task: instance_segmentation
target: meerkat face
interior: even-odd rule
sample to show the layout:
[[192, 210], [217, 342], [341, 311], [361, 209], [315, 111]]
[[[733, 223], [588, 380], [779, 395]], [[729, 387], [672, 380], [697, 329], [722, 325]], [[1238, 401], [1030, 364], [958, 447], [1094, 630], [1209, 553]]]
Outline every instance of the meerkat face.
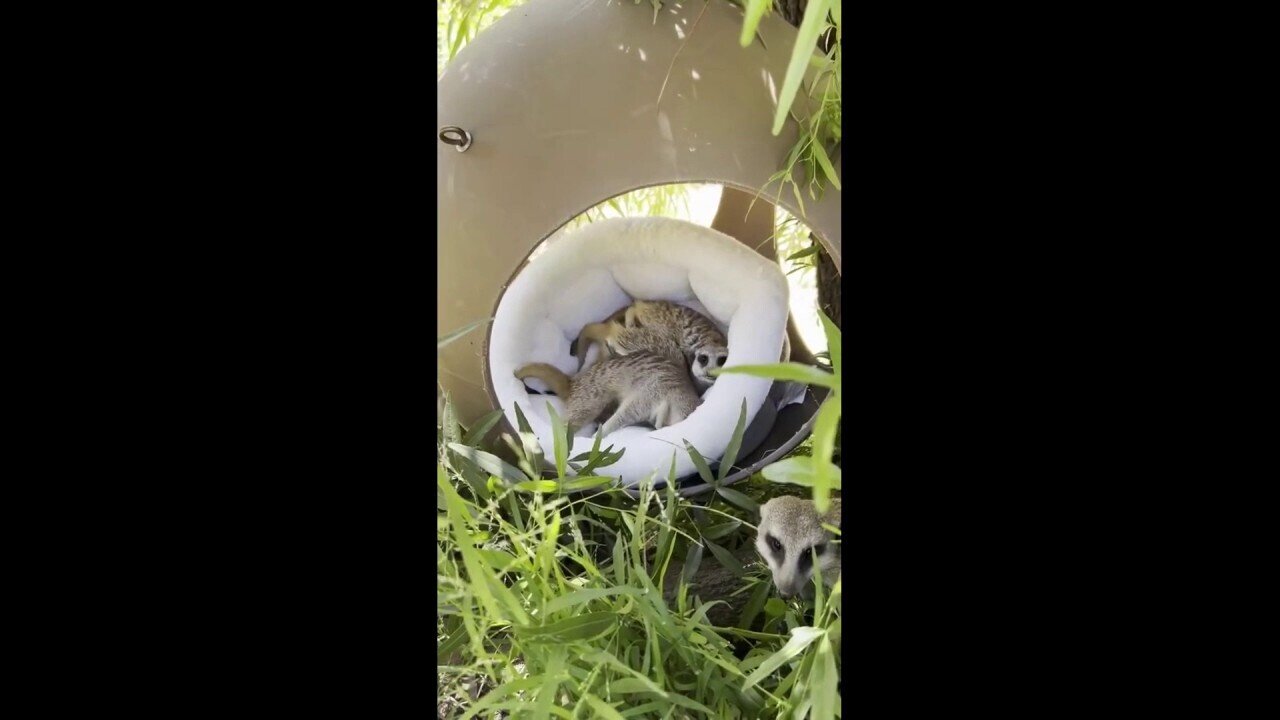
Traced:
[[704, 387], [713, 384], [716, 378], [710, 374], [712, 370], [723, 367], [727, 359], [728, 352], [726, 348], [717, 344], [701, 345], [695, 350], [691, 367], [691, 373], [695, 381]]
[[819, 567], [825, 579], [833, 579], [834, 571], [839, 569], [839, 551], [828, 532], [821, 527], [821, 520], [815, 512], [812, 501], [794, 497], [777, 497], [762, 506], [756, 546], [771, 571], [774, 583], [782, 597], [812, 593], [810, 582], [815, 564]]

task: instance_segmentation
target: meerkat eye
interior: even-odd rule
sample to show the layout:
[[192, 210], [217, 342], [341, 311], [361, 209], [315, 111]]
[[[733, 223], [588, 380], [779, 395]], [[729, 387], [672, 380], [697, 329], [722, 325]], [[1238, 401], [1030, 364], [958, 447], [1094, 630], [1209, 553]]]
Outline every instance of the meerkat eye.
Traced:
[[773, 536], [769, 535], [767, 538], [767, 542], [769, 546], [772, 550], [776, 552], [782, 549], [781, 543]]
[[727, 358], [724, 356], [722, 356], [717, 359], [717, 366], [723, 366], [725, 363]]
[[706, 365], [708, 361], [708, 356], [704, 354], [699, 354], [697, 357], [698, 364], [702, 365]]

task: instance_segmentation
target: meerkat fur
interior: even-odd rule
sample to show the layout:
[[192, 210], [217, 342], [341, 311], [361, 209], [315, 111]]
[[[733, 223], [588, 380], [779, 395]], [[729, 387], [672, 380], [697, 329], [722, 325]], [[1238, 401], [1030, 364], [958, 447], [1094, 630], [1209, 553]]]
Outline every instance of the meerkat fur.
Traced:
[[841, 554], [839, 544], [835, 542], [831, 533], [822, 527], [823, 523], [840, 528], [840, 498], [831, 498], [831, 505], [827, 513], [819, 516], [811, 499], [788, 496], [781, 496], [772, 499], [761, 507], [756, 543], [756, 548], [770, 569], [775, 586], [782, 597], [790, 597], [812, 589], [808, 583], [812, 576], [814, 563], [819, 567], [824, 583], [833, 584], [840, 575]]
[[566, 403], [566, 423], [577, 430], [596, 421], [607, 408], [616, 403], [617, 409], [602, 426], [602, 435], [606, 436], [623, 427], [647, 422], [657, 429], [683, 421], [698, 405], [699, 397], [684, 366], [670, 357], [650, 352], [636, 352], [629, 355], [614, 357], [599, 362], [572, 378], [553, 366], [543, 363], [532, 363], [517, 370], [514, 375], [521, 380], [532, 377], [542, 380]]
[[670, 302], [641, 300], [616, 313], [603, 322], [586, 325], [578, 338], [577, 348], [580, 369], [585, 361], [587, 350], [592, 342], [599, 344], [602, 358], [634, 352], [658, 350], [665, 353], [665, 347], [673, 342], [682, 354], [696, 384], [703, 390], [716, 381], [709, 371], [724, 365], [728, 355], [727, 340], [715, 323], [692, 309]]

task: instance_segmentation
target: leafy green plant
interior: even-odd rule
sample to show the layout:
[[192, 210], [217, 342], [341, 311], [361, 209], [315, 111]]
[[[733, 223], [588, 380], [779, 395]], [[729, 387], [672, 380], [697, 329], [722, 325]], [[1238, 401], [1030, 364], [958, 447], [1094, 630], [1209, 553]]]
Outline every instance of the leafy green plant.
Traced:
[[[838, 615], [832, 600], [814, 604], [812, 622], [806, 624], [803, 609], [767, 599], [771, 587], [757, 567], [739, 564], [730, 548], [752, 540], [754, 512], [739, 506], [731, 488], [719, 487], [717, 496], [730, 503], [722, 509], [697, 506], [675, 493], [674, 456], [662, 491], [653, 489], [656, 475], [641, 483], [634, 501], [605, 478], [581, 474], [607, 465], [616, 453], [597, 439], [589, 453], [569, 458], [572, 431], [550, 407], [553, 444], [546, 453], [519, 413], [516, 435], [498, 439], [510, 452], [505, 460], [481, 441], [499, 417], [492, 412], [464, 429], [446, 399], [437, 463], [438, 709], [441, 717], [713, 718], [835, 717]], [[740, 592], [752, 595], [735, 626], [716, 626], [707, 613], [724, 598], [693, 599], [686, 583], [702, 571], [704, 549], [743, 583]], [[744, 403], [731, 444], [714, 475], [703, 461], [699, 468], [719, 484], [731, 472], [746, 424]], [[747, 629], [764, 614], [763, 630]], [[661, 590], [674, 575], [674, 593]]]
[[762, 474], [771, 481], [809, 486], [818, 512], [825, 512], [829, 505], [830, 490], [841, 488], [841, 470], [833, 461], [841, 411], [841, 332], [823, 312], [819, 311], [828, 342], [827, 356], [830, 362], [831, 373], [816, 367], [793, 362], [762, 365], [730, 366], [720, 369], [715, 374], [739, 373], [785, 381], [795, 381], [826, 388], [831, 391], [820, 407], [814, 421], [812, 434], [813, 442], [811, 456], [786, 458], [763, 469]]

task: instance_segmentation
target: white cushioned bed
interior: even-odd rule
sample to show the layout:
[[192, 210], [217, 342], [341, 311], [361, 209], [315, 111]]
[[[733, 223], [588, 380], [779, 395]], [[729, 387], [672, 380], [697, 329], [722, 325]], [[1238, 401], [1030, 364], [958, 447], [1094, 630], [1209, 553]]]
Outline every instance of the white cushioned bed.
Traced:
[[[511, 282], [498, 305], [491, 333], [488, 358], [494, 392], [512, 427], [518, 427], [514, 407], [518, 403], [549, 458], [553, 446], [546, 402], [550, 402], [563, 419], [564, 401], [553, 395], [531, 394], [513, 372], [529, 362], [547, 362], [574, 376], [578, 364], [569, 347], [585, 324], [600, 321], [637, 299], [674, 301], [704, 313], [727, 331], [729, 355], [725, 366], [776, 363], [783, 347], [789, 308], [787, 281], [778, 265], [732, 238], [713, 229], [678, 220], [656, 217], [607, 219], [552, 238]], [[602, 440], [602, 447], [627, 448], [621, 460], [598, 471], [630, 487], [657, 471], [659, 480], [666, 479], [674, 451], [677, 478], [697, 472], [682, 443], [686, 439], [713, 463], [723, 455], [734, 430], [741, 402], [746, 397], [749, 424], [766, 399], [772, 381], [744, 375], [722, 375], [703, 396], [701, 405], [682, 422], [656, 431], [640, 425], [620, 429]], [[569, 457], [590, 451], [595, 424], [578, 430]], [[545, 390], [539, 381], [531, 379], [528, 387]], [[599, 350], [592, 348], [587, 363], [593, 362]]]

